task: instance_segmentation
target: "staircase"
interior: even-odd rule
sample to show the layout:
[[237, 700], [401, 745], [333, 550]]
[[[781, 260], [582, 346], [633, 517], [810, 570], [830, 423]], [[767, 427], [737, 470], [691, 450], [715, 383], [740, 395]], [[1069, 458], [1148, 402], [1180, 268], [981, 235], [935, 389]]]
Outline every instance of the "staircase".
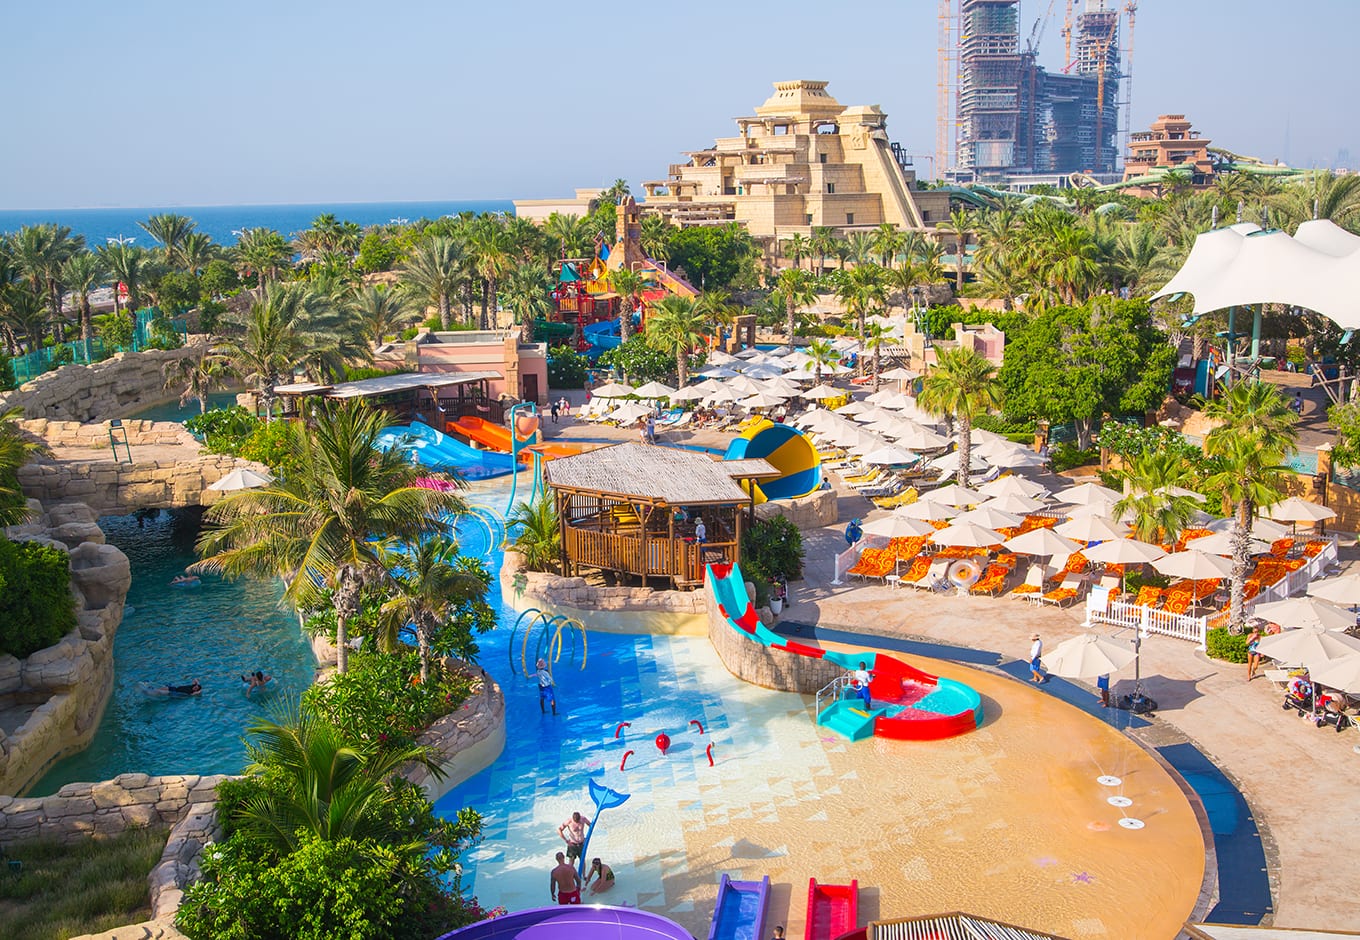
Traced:
[[883, 709], [864, 710], [863, 701], [856, 697], [837, 700], [818, 713], [817, 724], [828, 728], [854, 741], [858, 741], [873, 735], [875, 718], [883, 713]]

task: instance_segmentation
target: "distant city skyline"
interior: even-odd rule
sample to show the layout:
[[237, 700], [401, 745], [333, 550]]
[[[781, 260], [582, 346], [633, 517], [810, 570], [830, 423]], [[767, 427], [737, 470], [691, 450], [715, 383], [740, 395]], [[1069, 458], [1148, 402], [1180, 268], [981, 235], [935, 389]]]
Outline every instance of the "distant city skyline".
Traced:
[[[539, 1], [469, 7], [424, 0], [380, 6], [341, 0], [323, 5], [246, 0], [228, 7], [152, 1], [116, 6], [78, 0], [68, 5], [11, 4], [0, 46], [0, 71], [10, 89], [6, 146], [0, 149], [0, 209], [405, 201], [555, 197], [586, 187], [663, 178], [682, 153], [736, 132], [732, 120], [766, 99], [775, 80], [820, 78], [843, 104], [880, 104], [888, 114], [889, 136], [917, 156], [920, 175], [929, 175], [935, 138], [937, 5], [929, 0], [863, 0], [832, 8], [804, 0], [732, 4], [692, 0], [681, 17], [637, 11], [599, 21]], [[1344, 45], [1360, 20], [1356, 0], [1314, 0], [1295, 14], [1274, 0], [1189, 5], [1141, 0], [1136, 17], [1132, 129], [1143, 129], [1160, 113], [1184, 113], [1217, 147], [1298, 166], [1333, 166], [1360, 151], [1360, 105], [1342, 93], [1351, 80]], [[1061, 1], [1023, 0], [1021, 41], [1051, 5], [1039, 61], [1051, 69], [1061, 68]]]

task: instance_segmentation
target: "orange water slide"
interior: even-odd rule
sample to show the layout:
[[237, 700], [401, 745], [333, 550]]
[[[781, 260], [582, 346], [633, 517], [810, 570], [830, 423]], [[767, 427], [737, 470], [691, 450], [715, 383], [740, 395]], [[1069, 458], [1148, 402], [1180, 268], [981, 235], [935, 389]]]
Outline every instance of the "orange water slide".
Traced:
[[[456, 421], [446, 423], [446, 433], [456, 434], [489, 449], [508, 454], [512, 452], [512, 442], [510, 429], [474, 416], [461, 416]], [[579, 448], [553, 445], [539, 445], [535, 448], [548, 459], [580, 453]], [[521, 459], [528, 461], [529, 455], [522, 449], [526, 442], [521, 438]]]

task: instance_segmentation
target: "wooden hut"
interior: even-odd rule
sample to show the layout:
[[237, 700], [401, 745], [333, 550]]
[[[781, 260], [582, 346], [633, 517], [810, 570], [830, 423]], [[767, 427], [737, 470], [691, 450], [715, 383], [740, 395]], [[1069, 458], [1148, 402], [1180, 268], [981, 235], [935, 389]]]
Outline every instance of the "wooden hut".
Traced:
[[[719, 461], [703, 453], [675, 448], [626, 443], [554, 460], [544, 465], [545, 480], [553, 490], [561, 533], [563, 570], [571, 576], [584, 567], [641, 577], [645, 586], [651, 578], [668, 580], [678, 587], [695, 587], [702, 583], [705, 564], [740, 561], [741, 534], [747, 525], [751, 498], [737, 481], [768, 478], [779, 474], [765, 460]], [[702, 518], [707, 535], [701, 544], [695, 537], [697, 522]]]

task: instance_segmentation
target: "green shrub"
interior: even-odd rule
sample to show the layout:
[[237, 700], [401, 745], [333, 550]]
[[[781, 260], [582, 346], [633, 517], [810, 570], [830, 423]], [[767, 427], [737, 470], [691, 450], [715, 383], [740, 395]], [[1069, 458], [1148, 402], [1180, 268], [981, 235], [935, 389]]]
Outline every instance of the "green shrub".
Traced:
[[415, 652], [384, 653], [376, 651], [360, 651], [351, 655], [349, 671], [309, 688], [303, 695], [304, 706], [322, 715], [350, 739], [386, 749], [399, 749], [413, 746], [417, 735], [436, 719], [460, 707], [471, 693], [470, 680], [463, 674], [449, 674], [438, 660], [432, 664], [430, 682], [419, 684], [420, 659]]
[[562, 345], [549, 348], [547, 359], [547, 375], [549, 387], [556, 389], [581, 389], [584, 385], [589, 364], [587, 359], [568, 346]]
[[802, 535], [795, 525], [781, 515], [758, 521], [742, 535], [741, 564], [744, 575], [755, 585], [757, 606], [768, 606], [771, 585], [782, 580], [795, 580], [800, 577], [803, 554]]
[[1135, 593], [1144, 586], [1151, 586], [1159, 588], [1167, 588], [1171, 581], [1170, 577], [1150, 570], [1146, 571], [1131, 570], [1124, 576], [1124, 584], [1127, 591]]
[[1083, 450], [1079, 448], [1072, 442], [1062, 442], [1052, 449], [1052, 463], [1054, 472], [1060, 472], [1077, 467], [1089, 465], [1099, 460], [1099, 450], [1094, 448]]
[[76, 625], [75, 600], [70, 587], [69, 555], [64, 551], [34, 542], [13, 542], [0, 537], [0, 654], [9, 654], [22, 659], [57, 642]]
[[0, 391], [6, 391], [14, 389], [17, 385], [16, 378], [11, 360], [9, 356], [0, 355]]
[[255, 431], [261, 422], [247, 409], [239, 405], [228, 408], [210, 410], [203, 414], [193, 416], [185, 421], [186, 429], [203, 441], [207, 449], [215, 453], [235, 455], [244, 441]]
[[360, 367], [346, 366], [344, 376], [344, 381], [358, 381], [391, 375], [411, 373], [411, 369], [386, 369], [364, 366]]
[[1247, 663], [1247, 636], [1242, 634], [1233, 634], [1225, 627], [1208, 630], [1206, 636], [1206, 646], [1208, 655], [1212, 658], [1234, 663]]

